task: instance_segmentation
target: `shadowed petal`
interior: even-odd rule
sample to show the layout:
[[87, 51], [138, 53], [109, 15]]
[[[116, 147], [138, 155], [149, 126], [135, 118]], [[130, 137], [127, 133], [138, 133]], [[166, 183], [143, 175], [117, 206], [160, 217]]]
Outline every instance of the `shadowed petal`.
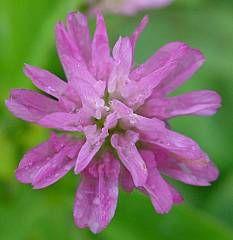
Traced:
[[143, 186], [146, 181], [147, 177], [147, 171], [146, 166], [138, 151], [136, 146], [135, 145], [136, 141], [138, 140], [138, 136], [135, 132], [131, 131], [126, 131], [126, 135], [122, 136], [118, 134], [114, 134], [111, 139], [111, 143], [113, 147], [117, 150], [119, 157], [124, 165], [128, 170], [132, 176], [135, 186]]
[[120, 183], [124, 191], [128, 192], [132, 192], [135, 187], [132, 177], [129, 171], [123, 166], [122, 166], [120, 174]]
[[109, 223], [114, 215], [117, 203], [118, 193], [118, 179], [120, 168], [120, 164], [110, 153], [106, 153], [101, 160], [95, 162], [86, 169], [82, 174], [81, 182], [78, 188], [75, 200], [74, 211], [74, 217], [76, 225], [82, 228], [89, 227], [93, 233], [97, 233], [104, 229]]
[[59, 102], [48, 97], [38, 93], [34, 91], [22, 89], [16, 89], [11, 91], [10, 99], [6, 100], [6, 105], [11, 112], [17, 117], [30, 122], [37, 122], [42, 118], [49, 114], [60, 111], [64, 111], [63, 110], [58, 103]]
[[60, 78], [53, 74], [48, 71], [26, 64], [24, 70], [25, 75], [27, 76], [32, 80], [33, 84], [43, 91], [49, 94], [50, 95], [55, 97], [59, 99], [65, 91], [67, 86], [67, 83], [61, 80]]
[[28, 183], [32, 184], [34, 188], [42, 188], [52, 184], [57, 181], [62, 177], [70, 170], [74, 167], [75, 162], [75, 158], [80, 148], [83, 143], [82, 141], [72, 140], [66, 135], [59, 137], [54, 134], [53, 133], [49, 140], [39, 145], [31, 150], [25, 154], [18, 167], [16, 171], [16, 176], [18, 180], [24, 183]]
[[142, 107], [139, 111], [145, 116], [150, 117], [157, 117], [161, 119], [166, 119], [182, 115], [200, 115], [207, 116], [215, 114], [217, 110], [221, 105], [221, 98], [216, 92], [207, 90], [200, 91], [195, 91], [178, 96], [167, 98], [157, 98], [149, 99]]

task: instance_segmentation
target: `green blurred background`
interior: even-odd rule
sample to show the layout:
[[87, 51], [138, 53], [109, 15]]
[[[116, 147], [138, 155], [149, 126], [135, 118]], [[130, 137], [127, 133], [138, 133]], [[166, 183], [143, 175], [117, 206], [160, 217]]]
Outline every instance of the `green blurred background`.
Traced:
[[[22, 73], [23, 63], [28, 63], [48, 69], [63, 77], [60, 64], [55, 51], [54, 40], [54, 25], [57, 20], [63, 19], [67, 12], [79, 9], [84, 1], [76, 0], [42, 0], [38, 1], [24, 0], [1, 0], [0, 17], [0, 143], [0, 239], [9, 240], [19, 240], [76, 239], [86, 240], [93, 239], [106, 240], [171, 239], [175, 240], [190, 239], [211, 239], [222, 240], [233, 239], [233, 113], [233, 16], [233, 0], [178, 0], [166, 9], [148, 11], [150, 18], [150, 24], [138, 42], [136, 58], [138, 63], [143, 61], [162, 45], [170, 41], [181, 40], [202, 51], [208, 60], [198, 73], [179, 90], [179, 92], [201, 89], [212, 89], [218, 91], [223, 99], [223, 106], [217, 114], [213, 117], [202, 118], [198, 117], [184, 117], [173, 120], [171, 124], [174, 129], [195, 139], [212, 158], [219, 168], [221, 174], [218, 180], [209, 187], [195, 187], [173, 182], [185, 197], [185, 204], [175, 207], [168, 215], [159, 215], [155, 213], [148, 198], [136, 192], [128, 194], [121, 191], [116, 215], [107, 229], [98, 235], [94, 235], [87, 230], [76, 229], [73, 222], [72, 213], [74, 196], [78, 182], [78, 177], [71, 173], [54, 185], [44, 190], [34, 190], [29, 186], [17, 182], [14, 175], [14, 170], [22, 156], [25, 152], [48, 137], [49, 132], [35, 125], [27, 123], [13, 117], [4, 106], [4, 100], [8, 96], [10, 88], [33, 88], [32, 84]], [[121, 35], [130, 34], [145, 12], [133, 17], [106, 16], [111, 45]], [[94, 29], [94, 21], [90, 20], [91, 28]]]

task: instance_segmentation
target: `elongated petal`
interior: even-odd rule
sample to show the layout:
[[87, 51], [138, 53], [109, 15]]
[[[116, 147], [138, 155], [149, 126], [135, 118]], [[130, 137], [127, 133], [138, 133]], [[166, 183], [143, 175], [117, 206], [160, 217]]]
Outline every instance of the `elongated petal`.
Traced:
[[151, 73], [137, 81], [132, 80], [121, 90], [121, 94], [124, 98], [128, 105], [134, 108], [135, 109], [142, 105], [145, 101], [147, 99], [150, 97], [154, 89], [168, 76], [169, 72], [170, 71], [176, 67], [174, 63], [172, 62], [168, 62], [162, 67], [157, 69]]
[[70, 170], [74, 167], [75, 162], [75, 158], [82, 144], [82, 141], [73, 141], [68, 137], [64, 135], [59, 137], [54, 134], [53, 133], [49, 140], [45, 142], [34, 148], [25, 154], [18, 167], [16, 171], [16, 176], [18, 180], [24, 183], [28, 183], [32, 184], [34, 188], [42, 188], [52, 184], [58, 180], [66, 174]]
[[166, 45], [160, 49], [150, 58], [143, 64], [141, 65], [132, 72], [130, 76], [131, 79], [138, 80], [154, 71], [164, 65], [168, 62], [172, 62], [176, 64], [176, 67], [171, 69], [169, 72], [168, 76], [161, 82], [160, 86], [155, 89], [154, 95], [159, 96], [169, 94], [191, 77], [199, 68], [204, 62], [204, 57], [199, 50], [190, 48], [187, 44], [180, 42], [173, 42]]
[[97, 129], [96, 125], [90, 125], [92, 126], [87, 126], [84, 130], [86, 137], [86, 141], [79, 153], [77, 160], [76, 159], [75, 172], [76, 174], [82, 171], [88, 165], [95, 155], [100, 149], [108, 133], [107, 131], [102, 132]]
[[82, 228], [86, 227], [90, 228], [92, 232], [97, 233], [104, 229], [109, 223], [114, 215], [117, 203], [118, 193], [118, 179], [120, 168], [119, 162], [115, 160], [113, 156], [109, 152], [102, 157], [104, 158], [95, 163], [94, 163], [86, 169], [82, 176], [81, 182], [76, 195], [74, 209], [74, 217], [76, 225]]
[[217, 110], [221, 104], [221, 98], [216, 92], [207, 90], [201, 91], [196, 91], [184, 94], [179, 96], [167, 98], [154, 98], [147, 101], [142, 107], [140, 111], [144, 116], [151, 117], [157, 117], [161, 119], [166, 119], [182, 115], [200, 115], [207, 116], [215, 114]]
[[65, 91], [67, 86], [67, 84], [55, 75], [51, 73], [48, 71], [26, 64], [24, 70], [25, 75], [29, 77], [32, 80], [33, 84], [43, 91], [49, 94], [50, 95], [55, 97], [59, 99]]
[[73, 58], [81, 64], [86, 64], [80, 52], [80, 51], [72, 38], [68, 33], [63, 23], [58, 23], [56, 26], [56, 41], [57, 51], [59, 55], [59, 57], [65, 72], [68, 79], [69, 81], [69, 69], [70, 67], [68, 63], [63, 59], [65, 55]]
[[122, 136], [118, 134], [114, 134], [111, 139], [111, 143], [114, 148], [116, 149], [121, 160], [124, 165], [128, 170], [132, 176], [135, 186], [143, 186], [146, 181], [147, 177], [147, 171], [146, 166], [137, 149], [135, 145], [136, 141], [138, 140], [138, 136], [135, 132], [131, 131], [127, 131], [125, 136]]
[[96, 29], [94, 35], [92, 45], [92, 64], [94, 69], [95, 75], [98, 80], [107, 80], [109, 73], [111, 69], [111, 64], [110, 51], [108, 37], [106, 28], [103, 16], [99, 13], [97, 13]]
[[90, 119], [88, 115], [86, 115], [85, 111], [80, 110], [80, 112], [76, 113], [57, 112], [55, 113], [49, 114], [44, 117], [40, 119], [38, 123], [43, 126], [48, 128], [52, 128], [67, 131], [82, 131], [85, 125], [90, 123]]
[[6, 100], [6, 104], [9, 110], [17, 117], [30, 122], [37, 122], [42, 118], [51, 113], [64, 110], [60, 107], [60, 106], [57, 101], [33, 91], [22, 89], [16, 89], [11, 91], [10, 99]]
[[205, 162], [200, 160], [201, 161], [188, 161], [184, 159], [179, 158], [160, 148], [155, 148], [154, 151], [158, 168], [161, 172], [173, 178], [192, 185], [206, 186], [208, 185], [218, 177], [218, 171], [216, 167], [214, 166], [212, 162], [208, 161]]
[[120, 176], [120, 183], [124, 191], [128, 192], [132, 192], [135, 187], [132, 177], [129, 171], [123, 166], [122, 165]]
[[124, 38], [120, 37], [113, 49], [113, 56], [114, 62], [113, 69], [110, 75], [110, 77], [108, 81], [108, 89], [109, 93], [120, 92], [120, 91], [125, 85], [128, 81], [128, 75], [129, 75], [132, 64], [132, 46], [129, 38], [128, 37], [124, 37]]
[[80, 52], [80, 54], [83, 58], [88, 66], [91, 60], [91, 42], [88, 24], [87, 17], [81, 13], [79, 12], [77, 13], [70, 13], [67, 18], [67, 26], [70, 36]]
[[141, 21], [140, 23], [135, 30], [130, 38], [131, 44], [132, 45], [133, 53], [134, 53], [136, 45], [137, 42], [141, 34], [147, 25], [149, 20], [148, 17], [149, 16], [145, 16]]
[[146, 183], [144, 184], [144, 188], [150, 196], [152, 203], [154, 207], [158, 213], [168, 213], [171, 208], [173, 204], [173, 196], [170, 190], [169, 186], [166, 182], [161, 176], [156, 166], [155, 158], [153, 152], [144, 150], [139, 152], [146, 163], [146, 164], [148, 171], [148, 177]]

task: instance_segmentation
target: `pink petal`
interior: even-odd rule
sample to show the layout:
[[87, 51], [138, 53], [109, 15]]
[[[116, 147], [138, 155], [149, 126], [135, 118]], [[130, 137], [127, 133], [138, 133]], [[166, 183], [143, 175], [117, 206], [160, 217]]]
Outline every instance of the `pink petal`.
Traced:
[[[72, 85], [77, 90], [80, 97], [84, 104], [87, 99], [82, 99], [83, 97], [87, 98], [86, 94], [90, 97], [88, 98], [95, 97], [101, 97], [104, 95], [105, 87], [105, 83], [102, 81], [97, 81], [92, 75], [85, 64], [81, 63], [75, 59], [69, 56], [65, 55], [63, 57], [63, 62], [69, 67], [67, 71], [67, 74]], [[83, 93], [87, 91], [87, 90], [83, 88], [86, 87], [89, 91], [89, 93], [87, 94]]]
[[118, 134], [114, 134], [111, 139], [111, 143], [113, 147], [117, 150], [119, 157], [124, 165], [128, 170], [132, 176], [135, 186], [143, 186], [146, 181], [147, 177], [147, 171], [146, 166], [138, 151], [136, 146], [135, 145], [136, 141], [138, 140], [138, 136], [135, 132], [131, 131], [127, 131], [125, 136], [122, 136]]
[[172, 42], [159, 49], [156, 53], [143, 64], [137, 68], [130, 74], [130, 78], [135, 80], [139, 80], [140, 78], [144, 77], [169, 62], [176, 64], [176, 67], [170, 70], [170, 72], [168, 68], [168, 76], [161, 82], [160, 86], [156, 88], [154, 95], [159, 96], [168, 94], [175, 90], [175, 89], [181, 85], [195, 73], [204, 62], [204, 57], [199, 50], [190, 48], [187, 44], [180, 42]]
[[184, 94], [179, 96], [167, 98], [154, 98], [147, 101], [142, 107], [139, 111], [145, 116], [150, 117], [157, 117], [161, 119], [166, 119], [182, 115], [201, 115], [208, 116], [214, 114], [221, 105], [221, 98], [216, 92], [207, 90], [200, 91], [196, 91]]
[[33, 91], [21, 89], [16, 89], [11, 91], [10, 99], [6, 100], [6, 104], [9, 110], [17, 117], [30, 122], [37, 122], [42, 118], [49, 114], [59, 111], [63, 111], [63, 110], [60, 106], [57, 101]]
[[52, 128], [61, 130], [66, 131], [82, 131], [84, 126], [88, 124], [90, 124], [90, 117], [81, 109], [78, 113], [74, 113], [58, 112], [46, 115], [46, 116], [40, 119], [38, 123], [43, 126], [48, 128]]
[[67, 77], [69, 81], [69, 74], [68, 74], [70, 70], [69, 69], [70, 67], [68, 63], [63, 59], [65, 55], [73, 58], [81, 64], [86, 64], [82, 56], [81, 57], [81, 53], [73, 39], [68, 33], [63, 23], [58, 23], [56, 27], [56, 44], [58, 53], [65, 72], [67, 76]]
[[137, 26], [136, 30], [135, 30], [130, 38], [131, 43], [133, 51], [134, 52], [136, 45], [137, 42], [141, 34], [147, 25], [149, 20], [148, 16], [144, 16], [144, 17], [141, 21], [139, 25]]
[[92, 44], [92, 62], [96, 78], [99, 80], [107, 80], [109, 73], [111, 69], [111, 62], [109, 44], [107, 32], [106, 27], [103, 16], [99, 13], [97, 13], [97, 17], [96, 28]]
[[123, 166], [122, 166], [120, 174], [120, 183], [124, 191], [128, 192], [132, 192], [135, 187], [132, 177], [129, 171]]
[[82, 141], [73, 141], [68, 137], [64, 135], [59, 137], [53, 134], [48, 141], [45, 142], [34, 148], [25, 154], [18, 167], [16, 171], [16, 176], [18, 180], [24, 183], [31, 183], [34, 188], [42, 188], [52, 184], [57, 181], [62, 177], [70, 170], [74, 167], [75, 162], [75, 158], [82, 144]]
[[124, 98], [128, 105], [128, 106], [132, 107], [136, 109], [144, 103], [144, 101], [150, 97], [153, 91], [168, 75], [169, 71], [170, 71], [175, 68], [175, 64], [172, 62], [168, 62], [162, 67], [157, 69], [151, 73], [137, 81], [132, 80], [121, 90], [121, 94]]
[[173, 197], [170, 190], [169, 186], [166, 182], [161, 176], [158, 170], [157, 169], [155, 159], [153, 152], [144, 150], [139, 152], [146, 163], [146, 164], [148, 171], [148, 177], [146, 183], [144, 184], [144, 188], [149, 195], [151, 199], [152, 203], [154, 207], [158, 213], [168, 213], [171, 208], [173, 204]]
[[32, 80], [33, 84], [43, 91], [47, 93], [52, 96], [57, 97], [55, 98], [60, 98], [65, 91], [67, 86], [66, 82], [63, 81], [55, 75], [51, 73], [48, 71], [26, 64], [24, 70], [25, 75], [29, 77]]
[[91, 42], [88, 24], [87, 17], [79, 12], [77, 13], [70, 13], [67, 18], [67, 26], [69, 34], [73, 41], [76, 45], [80, 52], [81, 57], [82, 56], [86, 63], [88, 65], [91, 59]]
[[108, 91], [109, 93], [113, 93], [119, 91], [120, 93], [121, 88], [126, 84], [128, 80], [128, 76], [130, 72], [132, 64], [132, 46], [129, 38], [128, 37], [124, 37], [124, 38], [120, 37], [113, 49], [113, 54], [114, 62], [113, 69], [110, 75], [108, 82]]
[[76, 159], [75, 172], [76, 174], [82, 171], [91, 161], [96, 154], [100, 149], [105, 140], [105, 139], [108, 134], [107, 132], [102, 133], [97, 129], [96, 125], [91, 125], [93, 126], [87, 126], [84, 130], [86, 137], [86, 141], [79, 153], [77, 160]]
[[161, 172], [173, 178], [192, 185], [206, 186], [208, 185], [218, 177], [218, 172], [217, 168], [213, 165], [213, 163], [205, 159], [201, 159], [197, 160], [189, 161], [187, 159], [183, 159], [173, 155], [168, 152], [164, 150], [159, 148], [155, 148], [154, 151], [155, 154], [158, 167]]
[[184, 200], [180, 193], [172, 186], [169, 184], [168, 184], [170, 191], [172, 195], [174, 205], [175, 204], [179, 204], [183, 203]]
[[104, 229], [110, 222], [114, 215], [117, 203], [118, 193], [118, 179], [120, 168], [119, 162], [115, 160], [113, 156], [109, 152], [103, 156], [102, 159], [94, 163], [88, 167], [82, 175], [81, 182], [77, 192], [75, 200], [74, 213], [74, 217], [76, 225], [81, 228], [89, 227], [93, 233], [97, 233]]

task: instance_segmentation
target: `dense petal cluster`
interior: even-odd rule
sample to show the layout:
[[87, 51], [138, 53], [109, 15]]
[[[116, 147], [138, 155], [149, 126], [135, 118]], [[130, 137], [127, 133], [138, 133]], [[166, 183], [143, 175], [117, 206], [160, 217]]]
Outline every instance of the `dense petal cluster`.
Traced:
[[116, 14], [131, 15], [135, 14], [139, 11], [152, 8], [159, 8], [164, 7], [168, 5], [173, 1], [171, 0], [99, 0], [90, 0], [87, 2], [89, 2], [92, 8], [101, 10], [101, 11], [114, 13]]
[[[135, 67], [134, 60], [135, 45], [140, 34], [147, 24], [148, 20], [146, 16], [130, 37], [120, 37], [110, 52], [108, 37], [103, 16], [99, 12], [93, 39], [91, 39], [86, 17], [80, 13], [72, 13], [68, 15], [66, 25], [58, 23], [56, 27], [56, 38], [57, 50], [68, 81], [63, 81], [50, 72], [29, 65], [25, 66], [24, 72], [36, 86], [48, 95], [43, 95], [34, 91], [18, 89], [12, 91], [10, 97], [6, 102], [8, 108], [16, 116], [27, 121], [39, 124], [44, 127], [64, 131], [63, 135], [52, 134], [49, 140], [29, 151], [22, 159], [16, 171], [16, 176], [19, 181], [30, 184], [37, 189], [45, 187], [57, 181], [72, 169], [81, 175], [81, 181], [76, 194], [74, 209], [74, 215], [75, 223], [80, 227], [89, 227], [95, 234], [107, 226], [114, 214], [117, 203], [119, 185], [129, 192], [136, 188], [149, 196], [155, 209], [159, 213], [167, 213], [175, 203], [182, 203], [182, 197], [161, 175], [166, 175], [188, 184], [205, 186], [218, 177], [218, 171], [198, 145], [191, 139], [173, 131], [167, 126], [167, 120], [172, 117], [189, 114], [196, 115], [213, 115], [220, 105], [220, 98], [216, 92], [208, 90], [197, 91], [170, 97], [169, 94], [181, 85], [197, 71], [204, 61], [203, 55], [198, 51], [181, 42], [175, 42], [169, 43], [161, 48], [143, 64]], [[74, 135], [79, 131], [85, 136], [81, 140]]]

